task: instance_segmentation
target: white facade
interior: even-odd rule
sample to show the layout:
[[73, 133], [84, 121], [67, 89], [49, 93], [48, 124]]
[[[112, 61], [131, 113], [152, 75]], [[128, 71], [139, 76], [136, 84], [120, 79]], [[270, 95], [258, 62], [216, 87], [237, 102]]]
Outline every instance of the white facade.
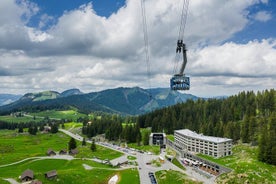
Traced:
[[232, 154], [232, 139], [216, 137], [202, 135], [187, 129], [181, 129], [183, 130], [178, 130], [174, 131], [175, 145], [184, 150], [197, 153], [201, 153], [207, 155], [209, 155], [215, 157], [220, 157], [227, 156]]

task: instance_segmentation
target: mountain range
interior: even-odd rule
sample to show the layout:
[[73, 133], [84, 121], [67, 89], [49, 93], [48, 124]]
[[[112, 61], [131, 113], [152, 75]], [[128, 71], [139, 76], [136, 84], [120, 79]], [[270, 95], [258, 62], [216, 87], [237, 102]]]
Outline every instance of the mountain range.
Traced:
[[54, 91], [47, 91], [35, 93], [27, 93], [17, 100], [9, 104], [0, 106], [0, 114], [5, 114], [16, 111], [35, 111], [55, 109], [64, 109], [75, 108], [82, 112], [89, 113], [95, 111], [100, 111], [110, 113], [115, 113], [125, 115], [137, 115], [152, 111], [153, 110], [184, 102], [189, 99], [195, 100], [199, 98], [190, 94], [185, 94], [173, 91], [168, 88], [143, 89], [138, 87], [128, 88], [119, 87], [121, 88], [109, 89], [98, 92], [83, 93], [78, 89], [73, 89], [67, 90], [61, 93]]

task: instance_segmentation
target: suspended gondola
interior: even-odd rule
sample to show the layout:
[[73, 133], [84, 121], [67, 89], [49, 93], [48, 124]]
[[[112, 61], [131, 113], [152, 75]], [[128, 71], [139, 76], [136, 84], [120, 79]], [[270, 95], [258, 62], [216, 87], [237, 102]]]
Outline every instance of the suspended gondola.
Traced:
[[189, 90], [190, 88], [190, 79], [189, 77], [185, 75], [184, 71], [187, 63], [187, 51], [185, 43], [183, 42], [184, 32], [187, 16], [187, 14], [189, 2], [188, 0], [184, 0], [183, 3], [182, 13], [181, 17], [181, 21], [177, 43], [176, 54], [176, 61], [178, 57], [182, 52], [182, 56], [183, 60], [179, 73], [174, 74], [170, 80], [170, 86], [171, 90]]

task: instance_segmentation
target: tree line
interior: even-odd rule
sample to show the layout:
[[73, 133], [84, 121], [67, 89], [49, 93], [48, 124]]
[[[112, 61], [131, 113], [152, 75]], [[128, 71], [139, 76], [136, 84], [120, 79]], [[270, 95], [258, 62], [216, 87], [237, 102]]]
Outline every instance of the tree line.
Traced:
[[14, 130], [18, 129], [19, 134], [24, 132], [24, 128], [29, 129], [26, 131], [32, 135], [37, 135], [35, 134], [39, 131], [44, 131], [46, 125], [47, 126], [49, 127], [49, 132], [52, 133], [56, 133], [58, 132], [58, 128], [60, 125], [64, 125], [64, 121], [62, 120], [53, 120], [45, 119], [39, 122], [11, 122], [0, 121], [0, 130], [3, 129]]
[[226, 98], [218, 99], [199, 99], [196, 101], [189, 100], [186, 102], [151, 112], [147, 114], [139, 116], [137, 121], [141, 128], [150, 127], [152, 128], [152, 132], [161, 132], [165, 131], [168, 134], [173, 134], [175, 130], [186, 128], [206, 135], [231, 138], [236, 143], [239, 139], [244, 143], [248, 143], [259, 146], [259, 160], [276, 165], [276, 95], [276, 91], [272, 89], [254, 93], [253, 91], [243, 92]]
[[[82, 129], [82, 133], [86, 135], [90, 138], [100, 134], [105, 134], [105, 138], [111, 141], [124, 141], [128, 143], [136, 143], [134, 142], [140, 143], [141, 141], [141, 134], [139, 124], [135, 123], [129, 123], [134, 119], [129, 119], [129, 117], [111, 116], [103, 116], [99, 119], [95, 118], [93, 119], [88, 122], [84, 122], [83, 125]], [[125, 124], [123, 127], [123, 123]]]

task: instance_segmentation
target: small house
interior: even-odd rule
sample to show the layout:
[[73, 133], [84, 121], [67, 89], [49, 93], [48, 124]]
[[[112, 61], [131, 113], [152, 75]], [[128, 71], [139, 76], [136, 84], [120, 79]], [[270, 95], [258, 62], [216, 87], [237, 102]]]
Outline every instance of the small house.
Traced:
[[67, 154], [67, 150], [65, 149], [61, 149], [63, 150], [60, 150], [59, 154], [62, 155], [63, 155]]
[[76, 149], [71, 149], [69, 152], [70, 155], [76, 155], [78, 152], [78, 150]]
[[49, 156], [53, 156], [57, 154], [52, 150], [52, 149], [48, 149], [47, 154]]
[[45, 178], [50, 179], [55, 179], [57, 176], [57, 171], [55, 170], [51, 170], [53, 171], [47, 171], [49, 172], [45, 173]]
[[44, 126], [44, 132], [47, 133], [51, 131], [51, 127], [47, 125], [48, 126]]
[[20, 178], [21, 182], [25, 182], [30, 181], [34, 179], [34, 174], [32, 170], [28, 169], [26, 170], [22, 173], [22, 174]]

